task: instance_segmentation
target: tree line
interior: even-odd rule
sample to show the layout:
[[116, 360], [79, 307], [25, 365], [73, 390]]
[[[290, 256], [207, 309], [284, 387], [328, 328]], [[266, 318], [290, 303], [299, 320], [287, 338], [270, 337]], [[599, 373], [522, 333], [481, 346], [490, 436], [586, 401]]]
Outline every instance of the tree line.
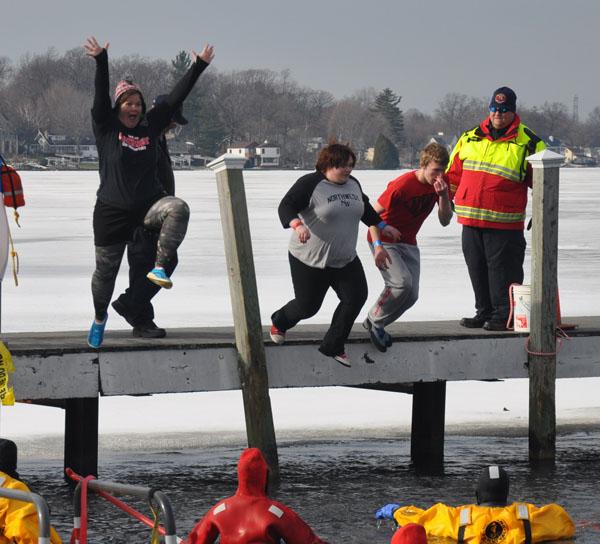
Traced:
[[[364, 88], [349, 96], [337, 98], [327, 91], [313, 89], [295, 82], [288, 70], [250, 69], [221, 72], [211, 67], [200, 79], [184, 106], [184, 114], [189, 121], [180, 138], [193, 143], [195, 153], [216, 157], [232, 143], [243, 141], [260, 143], [267, 140], [281, 146], [282, 166], [312, 167], [317, 146], [332, 139], [350, 143], [362, 159], [368, 149], [375, 147], [374, 166], [391, 155], [404, 164], [413, 163], [418, 152], [434, 134], [443, 133], [446, 141], [479, 123], [487, 113], [488, 100], [452, 92], [444, 96], [433, 113], [426, 113], [413, 108], [401, 110], [401, 95], [390, 89]], [[66, 135], [79, 142], [92, 137], [90, 116], [95, 65], [78, 47], [61, 54], [51, 48], [44, 53], [27, 55], [14, 65], [7, 57], [0, 57], [0, 112], [6, 129], [17, 135], [21, 142], [31, 142], [39, 131]], [[600, 146], [600, 107], [596, 107], [585, 120], [578, 120], [564, 103], [545, 102], [534, 106], [519, 105], [518, 111], [525, 123], [544, 139], [553, 136], [569, 146]], [[110, 59], [111, 91], [118, 80], [129, 77], [139, 84], [149, 105], [155, 95], [167, 93], [190, 65], [190, 56], [182, 50], [172, 61], [148, 58], [137, 55]]]

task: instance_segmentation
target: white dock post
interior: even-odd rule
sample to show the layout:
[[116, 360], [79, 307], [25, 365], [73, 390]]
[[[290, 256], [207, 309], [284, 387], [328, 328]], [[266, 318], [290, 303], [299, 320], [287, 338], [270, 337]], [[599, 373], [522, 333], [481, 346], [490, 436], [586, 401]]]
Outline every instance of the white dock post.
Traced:
[[529, 368], [529, 458], [532, 462], [554, 462], [556, 450], [556, 418], [555, 395], [556, 365], [556, 345], [558, 230], [559, 185], [559, 169], [564, 159], [561, 155], [545, 150], [526, 158], [533, 168], [533, 205], [531, 313], [530, 337], [528, 358]]
[[216, 174], [222, 225], [235, 330], [236, 347], [238, 352], [238, 368], [243, 396], [248, 443], [250, 447], [257, 447], [263, 452], [271, 470], [270, 479], [271, 483], [277, 483], [279, 479], [279, 469], [275, 434], [269, 394], [267, 370], [253, 257], [248, 215], [242, 171], [246, 158], [225, 154], [215, 160], [208, 165]]

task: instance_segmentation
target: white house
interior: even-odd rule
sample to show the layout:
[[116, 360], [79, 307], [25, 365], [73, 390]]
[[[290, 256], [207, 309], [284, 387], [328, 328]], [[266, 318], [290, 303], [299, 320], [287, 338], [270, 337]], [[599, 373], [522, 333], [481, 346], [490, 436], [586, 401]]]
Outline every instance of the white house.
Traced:
[[256, 166], [261, 167], [279, 167], [280, 163], [280, 146], [274, 143], [268, 142], [266, 139], [263, 144], [256, 146]]
[[63, 155], [70, 155], [77, 156], [84, 160], [98, 160], [98, 155], [96, 146], [91, 139], [87, 138], [78, 143], [72, 139], [64, 135], [54, 135], [47, 132], [39, 131], [35, 138], [35, 144], [30, 145], [30, 152], [41, 152], [45, 154], [58, 156]]
[[231, 144], [227, 149], [227, 153], [235, 155], [246, 158], [248, 161], [252, 161], [253, 165], [256, 154], [256, 142], [237, 142]]

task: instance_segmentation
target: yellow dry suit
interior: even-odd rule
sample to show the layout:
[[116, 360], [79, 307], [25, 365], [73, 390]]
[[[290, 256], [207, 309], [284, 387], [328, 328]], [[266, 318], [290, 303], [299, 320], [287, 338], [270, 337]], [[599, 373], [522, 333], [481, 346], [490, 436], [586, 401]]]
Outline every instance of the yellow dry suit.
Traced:
[[502, 507], [471, 505], [452, 507], [439, 503], [426, 510], [411, 506], [402, 507], [394, 511], [394, 518], [398, 524], [402, 526], [408, 523], [416, 523], [424, 526], [428, 536], [450, 538], [460, 543], [477, 544], [530, 544], [572, 537], [575, 532], [574, 522], [563, 508], [555, 504], [549, 504], [539, 508], [529, 503], [515, 503]]
[[[34, 504], [18, 501], [11, 499], [0, 497], [0, 544], [38, 544], [39, 528], [36, 508]], [[27, 492], [31, 492], [25, 484], [3, 472], [0, 471], [0, 487]], [[62, 544], [60, 538], [54, 529], [51, 527], [51, 544]]]

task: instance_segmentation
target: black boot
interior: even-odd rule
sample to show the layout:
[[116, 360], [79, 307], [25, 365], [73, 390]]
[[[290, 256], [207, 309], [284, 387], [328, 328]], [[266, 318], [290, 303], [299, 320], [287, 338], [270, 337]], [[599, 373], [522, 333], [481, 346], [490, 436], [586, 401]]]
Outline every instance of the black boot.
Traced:
[[145, 322], [141, 323], [133, 327], [132, 335], [135, 337], [148, 338], [162, 338], [166, 336], [166, 332], [165, 329], [158, 327], [152, 320]]
[[487, 320], [487, 318], [481, 317], [477, 315], [471, 318], [467, 317], [462, 318], [459, 323], [460, 325], [466, 328], [482, 328]]

